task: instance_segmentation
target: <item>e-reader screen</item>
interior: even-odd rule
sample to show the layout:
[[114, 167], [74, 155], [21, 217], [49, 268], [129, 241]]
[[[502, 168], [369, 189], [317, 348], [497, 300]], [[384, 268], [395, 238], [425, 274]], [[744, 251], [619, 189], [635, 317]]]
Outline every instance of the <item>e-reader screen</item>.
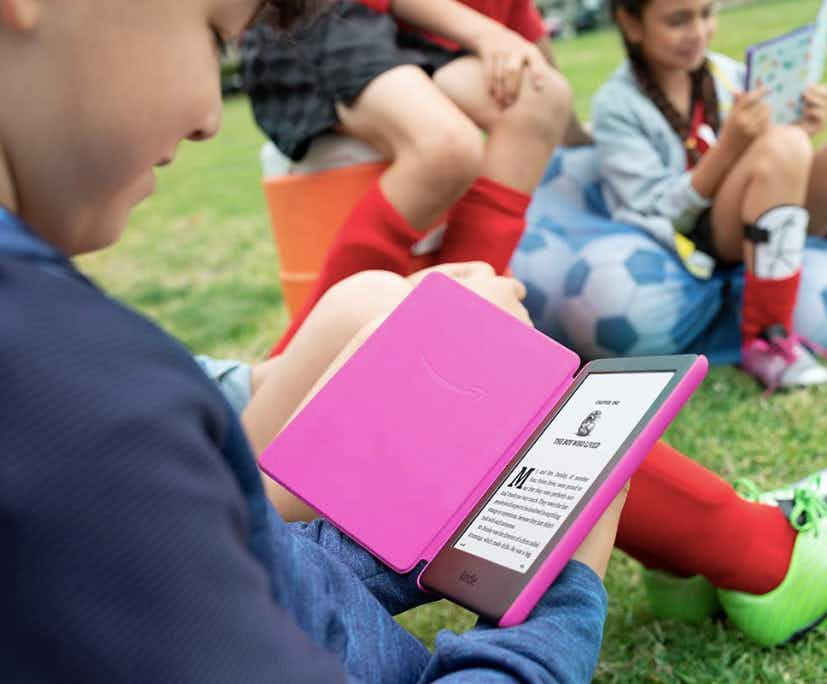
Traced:
[[466, 528], [454, 545], [458, 549], [520, 573], [526, 572], [566, 520], [624, 442], [628, 438], [674, 376], [674, 371], [592, 373], [588, 375]]

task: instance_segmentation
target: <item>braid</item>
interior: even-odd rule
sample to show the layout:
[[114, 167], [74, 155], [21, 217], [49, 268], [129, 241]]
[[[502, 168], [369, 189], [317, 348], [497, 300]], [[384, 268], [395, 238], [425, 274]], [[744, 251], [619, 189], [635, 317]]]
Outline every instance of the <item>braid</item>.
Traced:
[[631, 65], [642, 92], [649, 98], [664, 117], [681, 140], [685, 141], [690, 135], [690, 121], [675, 108], [651, 76], [647, 64], [639, 47], [623, 39], [629, 56]]
[[[721, 127], [720, 115], [720, 107], [714, 78], [709, 66], [709, 61], [705, 60], [703, 64], [697, 71], [693, 72], [693, 78], [697, 78], [698, 82], [697, 88], [697, 92], [693, 94], [693, 101], [702, 100], [708, 123], [717, 135]], [[693, 89], [695, 88], [693, 80]]]

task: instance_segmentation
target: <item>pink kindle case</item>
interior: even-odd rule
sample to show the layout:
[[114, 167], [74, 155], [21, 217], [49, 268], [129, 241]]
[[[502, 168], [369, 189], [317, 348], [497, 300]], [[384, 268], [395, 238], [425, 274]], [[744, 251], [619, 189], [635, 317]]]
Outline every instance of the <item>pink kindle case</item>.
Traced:
[[410, 294], [266, 449], [259, 462], [264, 471], [399, 573], [409, 571], [422, 560], [430, 560], [465, 517], [568, 386], [580, 363], [577, 355], [443, 275], [431, 274]]
[[[441, 274], [431, 274], [411, 293], [265, 450], [259, 462], [263, 470], [397, 572], [408, 572], [423, 560], [431, 562], [569, 387], [580, 364], [576, 354]], [[706, 360], [701, 356], [651, 420], [499, 622], [501, 626], [517, 624], [525, 618], [706, 373]]]

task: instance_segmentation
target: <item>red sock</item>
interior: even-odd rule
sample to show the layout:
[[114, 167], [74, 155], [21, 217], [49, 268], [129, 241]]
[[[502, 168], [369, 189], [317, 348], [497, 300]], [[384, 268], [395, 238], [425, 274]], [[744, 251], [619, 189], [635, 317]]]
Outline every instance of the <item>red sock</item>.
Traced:
[[278, 343], [271, 351], [271, 356], [281, 353], [295, 334], [318, 301], [329, 288], [349, 276], [365, 270], [378, 269], [392, 271], [406, 275], [410, 272], [412, 259], [411, 247], [424, 235], [414, 229], [387, 199], [376, 181], [359, 201], [343, 224], [327, 254], [318, 279], [308, 299]]
[[499, 274], [504, 273], [524, 231], [525, 223], [525, 213], [531, 199], [529, 195], [487, 178], [481, 176], [456, 204], [450, 214], [443, 244], [439, 254], [439, 261], [444, 263], [480, 260], [490, 263]]
[[788, 332], [792, 331], [793, 317], [799, 286], [801, 270], [786, 279], [765, 279], [757, 277], [750, 271], [746, 271], [743, 297], [741, 333], [742, 331], [742, 343], [746, 343], [758, 337], [767, 327], [777, 324], [783, 324]]
[[713, 473], [660, 441], [649, 454], [641, 467], [632, 478], [630, 491], [621, 516], [616, 545], [650, 568], [663, 570], [679, 576], [703, 575], [717, 587], [761, 595], [778, 586], [787, 572], [797, 534], [779, 508], [747, 501], [738, 496], [730, 485]]

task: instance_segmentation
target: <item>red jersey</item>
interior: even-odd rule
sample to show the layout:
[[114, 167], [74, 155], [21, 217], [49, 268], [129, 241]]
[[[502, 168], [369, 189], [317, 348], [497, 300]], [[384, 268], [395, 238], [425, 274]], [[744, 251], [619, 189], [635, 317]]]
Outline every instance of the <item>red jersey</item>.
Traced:
[[[547, 34], [540, 14], [532, 0], [459, 0], [463, 4], [477, 11], [520, 34], [528, 41], [534, 43]], [[391, 0], [357, 0], [377, 12], [386, 13], [390, 11]], [[421, 31], [430, 40], [452, 50], [457, 50], [459, 46], [441, 37]], [[405, 27], [415, 31], [420, 32], [417, 28]]]

